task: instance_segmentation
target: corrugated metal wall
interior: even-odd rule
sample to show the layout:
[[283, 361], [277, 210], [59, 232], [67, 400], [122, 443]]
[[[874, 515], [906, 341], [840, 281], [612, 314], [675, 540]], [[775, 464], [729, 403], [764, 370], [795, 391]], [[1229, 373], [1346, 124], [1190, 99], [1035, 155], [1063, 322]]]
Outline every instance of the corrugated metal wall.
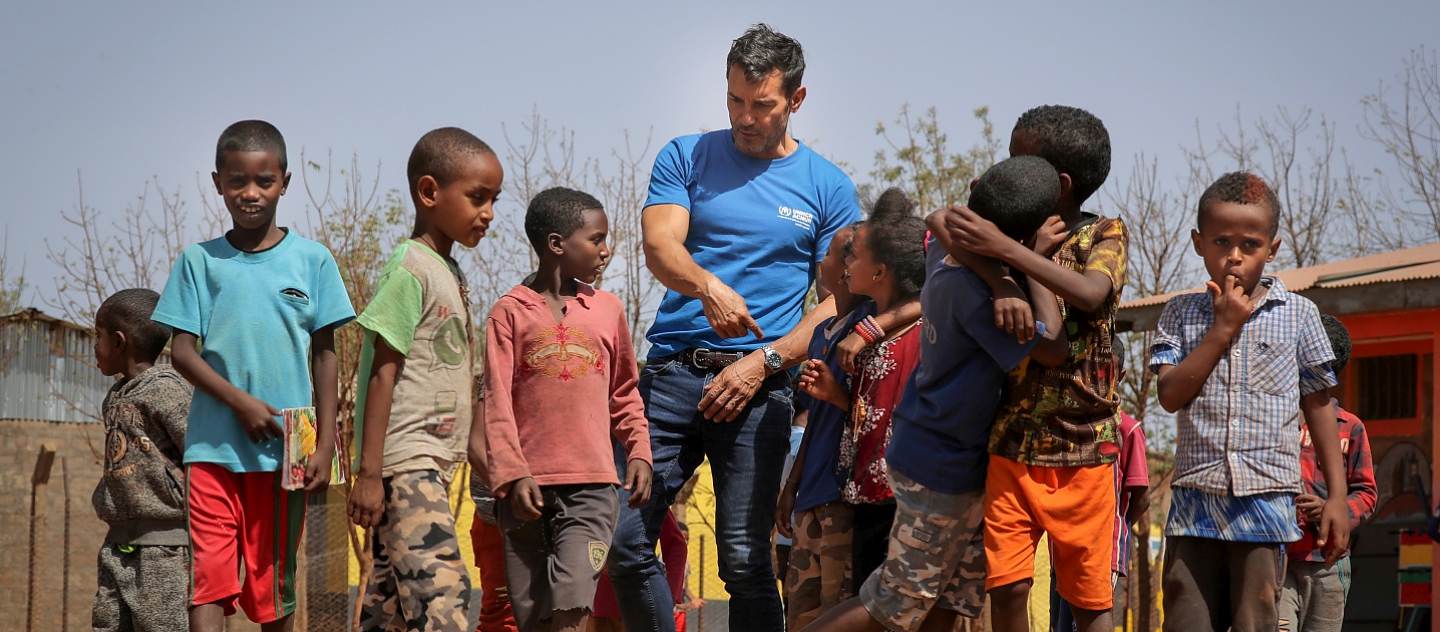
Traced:
[[0, 419], [15, 419], [66, 422], [99, 422], [100, 404], [115, 379], [103, 375], [94, 367], [92, 338], [86, 332], [60, 323], [34, 319], [15, 319], [0, 322]]

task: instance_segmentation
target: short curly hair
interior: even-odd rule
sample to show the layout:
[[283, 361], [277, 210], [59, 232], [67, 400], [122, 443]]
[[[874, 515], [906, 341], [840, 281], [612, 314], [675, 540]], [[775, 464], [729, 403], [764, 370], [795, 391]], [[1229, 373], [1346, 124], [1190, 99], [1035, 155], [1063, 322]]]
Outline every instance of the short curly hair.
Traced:
[[1352, 343], [1346, 327], [1339, 318], [1330, 314], [1321, 314], [1320, 318], [1335, 357], [1329, 364], [1332, 371], [1338, 374], [1347, 366], [1352, 354]]
[[551, 233], [567, 237], [584, 226], [584, 212], [592, 210], [604, 210], [601, 202], [592, 195], [576, 190], [560, 187], [552, 187], [541, 192], [533, 198], [527, 208], [524, 225], [527, 238], [538, 253], [544, 252], [548, 237]]
[[1039, 154], [1059, 172], [1070, 176], [1072, 184], [1072, 194], [1077, 204], [1082, 203], [1098, 191], [1106, 180], [1111, 169], [1112, 151], [1108, 131], [1100, 119], [1086, 110], [1074, 107], [1058, 105], [1043, 105], [1027, 111], [1018, 118], [1012, 134], [1023, 134], [1036, 143]]
[[1197, 229], [1203, 232], [1206, 217], [1215, 204], [1222, 202], [1265, 207], [1270, 213], [1270, 220], [1268, 226], [1269, 235], [1272, 239], [1278, 234], [1281, 209], [1277, 195], [1264, 179], [1250, 172], [1237, 171], [1222, 175], [1204, 191], [1199, 200], [1197, 212]]
[[141, 288], [119, 290], [103, 302], [96, 313], [96, 327], [125, 334], [138, 354], [135, 359], [153, 363], [163, 351], [170, 337], [170, 330], [151, 319], [160, 296], [152, 290]]

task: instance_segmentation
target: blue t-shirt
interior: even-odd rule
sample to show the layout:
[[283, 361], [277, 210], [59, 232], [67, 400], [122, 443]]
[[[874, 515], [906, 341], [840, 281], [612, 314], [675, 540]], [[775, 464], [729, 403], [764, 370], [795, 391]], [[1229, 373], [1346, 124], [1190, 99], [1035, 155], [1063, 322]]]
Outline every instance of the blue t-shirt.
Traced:
[[689, 210], [689, 226], [685, 246], [697, 265], [713, 274], [739, 294], [766, 337], [758, 342], [748, 332], [741, 338], [721, 339], [709, 326], [700, 301], [671, 290], [666, 292], [647, 338], [652, 344], [650, 358], [672, 355], [690, 347], [747, 352], [789, 333], [800, 321], [807, 292], [835, 231], [862, 218], [855, 185], [840, 169], [801, 143], [791, 155], [775, 160], [755, 159], [736, 150], [729, 129], [675, 138], [658, 153], [651, 177], [646, 205], [676, 204]]
[[890, 468], [935, 491], [948, 494], [961, 494], [984, 489], [988, 461], [987, 448], [1006, 373], [1020, 363], [1039, 340], [1038, 336], [1023, 344], [995, 325], [991, 289], [971, 270], [944, 262], [946, 252], [933, 242], [927, 255], [927, 280], [921, 292], [922, 330], [919, 366], [913, 371], [892, 420], [892, 438], [885, 457]]
[[[801, 392], [797, 396], [808, 411], [808, 416], [805, 439], [805, 459], [802, 464], [800, 485], [796, 494], [795, 511], [804, 511], [823, 504], [840, 500], [842, 482], [837, 476], [838, 453], [844, 427], [849, 422], [849, 412]], [[875, 303], [867, 301], [844, 318], [845, 322], [830, 336], [826, 337], [826, 328], [834, 319], [828, 319], [817, 326], [810, 340], [807, 358], [823, 360], [841, 384], [845, 384], [846, 374], [839, 365], [838, 344], [850, 334], [856, 321], [875, 313]]]
[[[348, 322], [356, 316], [332, 255], [324, 246], [289, 232], [272, 248], [254, 253], [238, 251], [223, 237], [187, 247], [176, 262], [151, 318], [163, 325], [199, 336], [202, 359], [226, 381], [278, 409], [313, 406], [310, 367], [311, 333]], [[234, 472], [273, 472], [279, 468], [283, 441], [275, 438], [259, 443], [249, 440], [230, 407], [196, 388], [190, 409], [184, 463], [214, 463]]]

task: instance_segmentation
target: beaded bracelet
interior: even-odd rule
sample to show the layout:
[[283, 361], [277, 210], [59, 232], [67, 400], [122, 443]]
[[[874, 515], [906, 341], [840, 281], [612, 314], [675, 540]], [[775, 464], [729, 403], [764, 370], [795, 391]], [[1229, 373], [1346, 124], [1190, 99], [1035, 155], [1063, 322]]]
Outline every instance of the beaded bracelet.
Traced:
[[882, 339], [885, 337], [885, 333], [873, 316], [867, 316], [863, 321], [872, 331], [875, 335], [877, 339]]
[[863, 321], [855, 325], [853, 329], [854, 333], [866, 341], [867, 344], [871, 344], [875, 343], [877, 339], [874, 334], [869, 329], [865, 327]]

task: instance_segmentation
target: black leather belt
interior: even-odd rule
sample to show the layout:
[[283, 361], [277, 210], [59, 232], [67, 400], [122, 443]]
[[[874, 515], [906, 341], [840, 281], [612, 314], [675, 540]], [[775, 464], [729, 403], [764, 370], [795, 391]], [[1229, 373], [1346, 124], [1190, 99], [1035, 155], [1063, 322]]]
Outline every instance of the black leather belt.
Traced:
[[681, 361], [701, 369], [723, 369], [747, 356], [747, 352], [724, 352], [701, 348], [687, 348], [678, 354]]

